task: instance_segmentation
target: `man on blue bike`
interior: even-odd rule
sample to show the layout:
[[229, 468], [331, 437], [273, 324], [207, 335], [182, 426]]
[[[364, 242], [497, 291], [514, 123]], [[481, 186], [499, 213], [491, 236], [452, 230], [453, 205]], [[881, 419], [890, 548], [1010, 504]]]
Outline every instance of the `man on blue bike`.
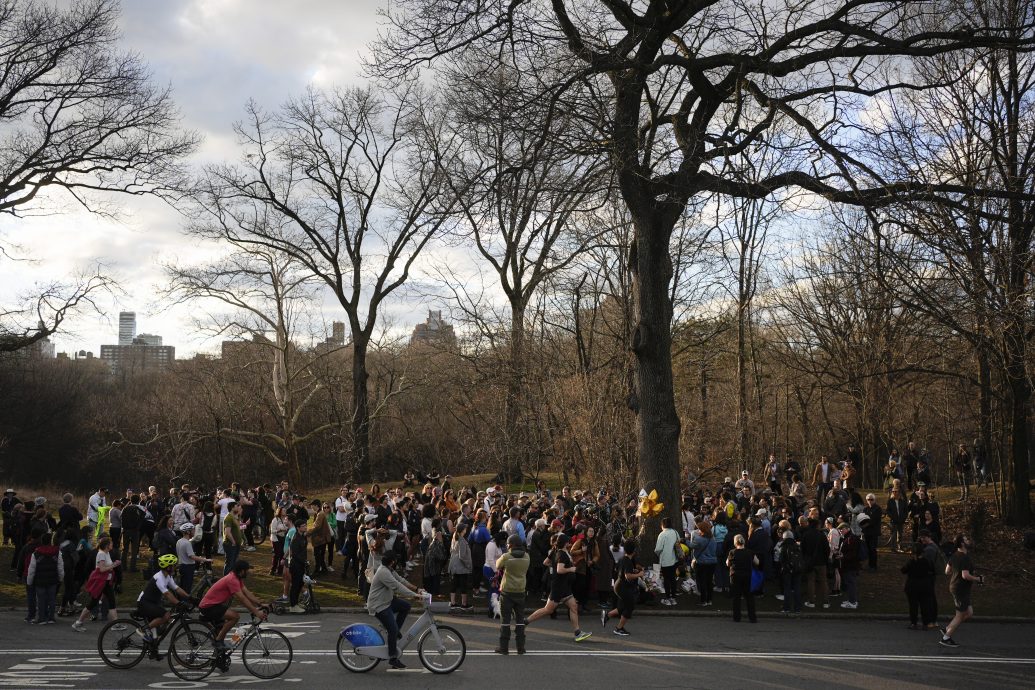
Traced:
[[395, 595], [400, 595], [415, 599], [422, 597], [422, 591], [414, 592], [409, 587], [409, 583], [392, 570], [398, 559], [393, 551], [385, 551], [381, 558], [381, 564], [375, 572], [371, 581], [367, 604], [368, 612], [378, 618], [387, 631], [390, 668], [401, 669], [406, 667], [399, 659], [398, 641], [401, 637], [401, 629], [411, 608], [410, 604]]

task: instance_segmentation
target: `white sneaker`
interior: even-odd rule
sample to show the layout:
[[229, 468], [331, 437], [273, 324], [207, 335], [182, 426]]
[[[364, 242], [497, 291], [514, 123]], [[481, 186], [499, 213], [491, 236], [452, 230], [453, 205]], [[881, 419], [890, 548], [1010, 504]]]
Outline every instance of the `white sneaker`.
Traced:
[[88, 632], [84, 624], [77, 619], [71, 626], [74, 631], [83, 633]]
[[813, 603], [808, 602], [804, 602], [804, 606], [808, 608], [815, 608], [816, 605]]
[[299, 605], [287, 608], [288, 613], [299, 614], [305, 614], [305, 608]]
[[823, 603], [822, 608], [824, 609], [828, 609], [830, 608], [830, 604], [828, 603]]
[[243, 549], [248, 552], [252, 552], [256, 551], [256, 547], [252, 546], [247, 546]]
[[858, 608], [858, 604], [847, 601], [845, 601], [841, 603], [841, 607], [847, 609], [856, 609]]
[[785, 599], [784, 595], [780, 594], [776, 594], [778, 595], [775, 595], [775, 599], [779, 601], [783, 601]]

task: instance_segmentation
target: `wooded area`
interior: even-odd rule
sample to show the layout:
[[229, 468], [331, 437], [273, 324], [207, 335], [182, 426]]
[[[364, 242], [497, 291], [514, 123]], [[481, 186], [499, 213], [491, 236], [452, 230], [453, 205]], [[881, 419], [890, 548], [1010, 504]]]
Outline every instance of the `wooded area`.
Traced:
[[[100, 478], [189, 476], [193, 482], [262, 481], [285, 475], [301, 485], [400, 475], [407, 467], [518, 477], [553, 468], [580, 484], [656, 489], [672, 512], [685, 479], [761, 468], [768, 453], [794, 453], [808, 468], [824, 453], [839, 459], [853, 443], [862, 455], [863, 485], [876, 486], [890, 451], [912, 441], [927, 448], [943, 481], [957, 443], [978, 448], [1005, 486], [1001, 510], [1016, 525], [1031, 521], [1030, 484], [1032, 290], [1035, 186], [1035, 3], [1028, 0], [815, 1], [399, 0], [393, 7], [362, 88], [310, 90], [276, 107], [251, 102], [238, 126], [239, 159], [194, 170], [183, 163], [196, 141], [171, 129], [164, 92], [143, 90], [157, 123], [150, 156], [112, 163], [116, 177], [70, 164], [30, 176], [13, 145], [0, 168], [0, 210], [14, 212], [33, 203], [25, 179], [79, 193], [84, 173], [101, 189], [161, 195], [185, 214], [185, 232], [228, 248], [212, 265], [168, 267], [169, 299], [195, 301], [214, 314], [202, 327], [247, 342], [228, 357], [188, 360], [161, 374], [119, 378], [81, 363], [10, 358], [0, 362], [0, 468], [16, 481], [94, 483]], [[385, 303], [416, 293], [452, 313], [459, 339], [408, 345], [403, 326], [384, 321]], [[4, 142], [28, 135], [48, 106], [32, 98], [5, 112]], [[351, 337], [345, 347], [312, 346], [325, 335], [319, 295], [334, 296]], [[33, 340], [36, 309], [5, 316], [8, 350]], [[113, 2], [76, 2], [66, 21], [111, 25]], [[12, 3], [0, 18], [0, 33], [15, 36], [40, 3]], [[44, 66], [23, 78], [48, 94], [52, 76]]]

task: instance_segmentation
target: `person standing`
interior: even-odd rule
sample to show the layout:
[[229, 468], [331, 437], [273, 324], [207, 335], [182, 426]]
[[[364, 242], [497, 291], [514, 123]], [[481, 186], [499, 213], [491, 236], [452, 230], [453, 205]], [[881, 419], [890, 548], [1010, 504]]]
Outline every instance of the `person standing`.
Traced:
[[822, 455], [814, 470], [812, 478], [812, 482], [817, 488], [817, 504], [823, 504], [826, 494], [833, 488], [834, 474], [835, 470], [833, 466], [826, 455]]
[[871, 493], [866, 495], [866, 505], [862, 512], [870, 519], [863, 523], [862, 534], [867, 550], [869, 570], [873, 571], [877, 570], [878, 548], [881, 533], [883, 514], [881, 507], [877, 504], [876, 496]]
[[840, 555], [840, 572], [842, 585], [847, 599], [840, 606], [847, 609], [858, 609], [858, 579], [860, 568], [860, 540], [851, 530], [847, 523], [841, 522], [837, 528], [841, 536], [838, 551]]
[[472, 553], [467, 537], [468, 528], [466, 524], [459, 524], [454, 532], [451, 543], [448, 565], [448, 573], [451, 579], [450, 602], [451, 611], [467, 611], [474, 607], [469, 604], [473, 568]]
[[906, 575], [905, 592], [909, 606], [910, 624], [908, 629], [915, 630], [922, 629], [921, 619], [924, 627], [931, 618], [931, 614], [929, 602], [934, 595], [934, 566], [924, 555], [924, 546], [918, 543], [914, 545], [912, 559], [902, 566], [901, 572]]
[[898, 488], [892, 488], [886, 506], [886, 513], [889, 519], [890, 537], [890, 546], [893, 551], [900, 552], [904, 546], [904, 527], [909, 515], [909, 507]]
[[195, 572], [198, 564], [210, 563], [211, 561], [195, 554], [192, 541], [196, 529], [193, 523], [187, 522], [180, 525], [181, 537], [176, 544], [176, 554], [178, 561], [178, 568], [180, 579], [180, 587], [189, 594], [192, 590]]
[[971, 592], [973, 583], [984, 584], [984, 575], [974, 575], [974, 567], [968, 551], [974, 546], [969, 536], [959, 535], [955, 540], [956, 551], [949, 560], [945, 568], [945, 573], [950, 577], [949, 590], [953, 598], [956, 612], [954, 617], [946, 627], [941, 629], [942, 637], [939, 644], [948, 647], [960, 647], [952, 637], [962, 624], [974, 614], [971, 601]]
[[241, 511], [240, 504], [231, 501], [228, 505], [229, 510], [222, 523], [222, 538], [223, 551], [225, 555], [224, 576], [228, 575], [233, 571], [234, 565], [239, 556], [244, 536], [240, 524], [239, 518]]
[[517, 534], [511, 534], [507, 539], [508, 552], [499, 557], [496, 563], [497, 571], [502, 571], [502, 578], [500, 586], [500, 598], [501, 620], [499, 644], [494, 651], [499, 654], [509, 654], [510, 625], [514, 619], [516, 647], [518, 655], [525, 654], [525, 626], [524, 613], [526, 585], [526, 578], [530, 563], [530, 558], [525, 550], [524, 538]]
[[37, 601], [37, 616], [34, 622], [41, 624], [54, 624], [56, 612], [56, 595], [58, 586], [64, 579], [65, 574], [63, 560], [53, 539], [55, 535], [51, 533], [44, 533], [40, 539], [40, 545], [33, 552], [30, 559], [26, 580], [26, 586], [34, 588]]
[[332, 543], [332, 533], [328, 519], [330, 512], [330, 504], [322, 504], [317, 499], [311, 503], [315, 509], [314, 513], [315, 517], [311, 540], [313, 545], [315, 566], [312, 575], [316, 576], [330, 571], [326, 558], [327, 551]]
[[101, 486], [95, 494], [91, 495], [88, 501], [88, 505], [87, 518], [92, 534], [96, 533], [96, 529], [99, 519], [99, 508], [107, 505], [106, 500], [107, 489]]
[[718, 542], [714, 539], [712, 524], [702, 520], [699, 524], [698, 534], [693, 535], [691, 544], [694, 553], [695, 573], [701, 605], [705, 607], [713, 605], [714, 576], [718, 559]]
[[775, 453], [771, 453], [768, 458], [765, 471], [767, 484], [774, 495], [782, 495], [781, 478], [780, 480], [781, 467]]
[[295, 527], [296, 532], [290, 540], [289, 549], [290, 557], [288, 566], [291, 579], [289, 595], [289, 613], [305, 613], [305, 609], [298, 605], [299, 598], [303, 585], [308, 551], [307, 522], [301, 520]]
[[752, 570], [760, 565], [758, 557], [746, 548], [746, 540], [742, 534], [736, 534], [733, 539], [734, 549], [728, 553], [726, 563], [730, 570], [731, 587], [733, 599], [733, 622], [740, 622], [742, 599], [746, 599], [748, 618], [751, 623], [757, 623], [755, 600], [751, 585]]
[[961, 443], [958, 447], [956, 455], [954, 457], [953, 466], [961, 487], [960, 502], [966, 501], [969, 497], [969, 486], [973, 469], [973, 465], [970, 454], [965, 445]]
[[656, 540], [655, 552], [661, 567], [664, 589], [664, 598], [660, 601], [664, 606], [676, 606], [676, 572], [678, 560], [676, 553], [679, 542], [679, 535], [672, 527], [671, 518], [665, 516], [662, 520], [662, 530]]

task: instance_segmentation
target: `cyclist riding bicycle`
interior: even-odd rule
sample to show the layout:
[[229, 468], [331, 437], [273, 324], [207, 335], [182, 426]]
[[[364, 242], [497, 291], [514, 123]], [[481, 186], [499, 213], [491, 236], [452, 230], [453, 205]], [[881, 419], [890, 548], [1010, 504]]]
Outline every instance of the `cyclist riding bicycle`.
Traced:
[[199, 604], [199, 610], [203, 618], [214, 625], [221, 625], [213, 640], [213, 648], [222, 649], [226, 647], [224, 640], [226, 635], [239, 621], [240, 615], [230, 607], [231, 600], [236, 597], [239, 602], [244, 605], [253, 616], [263, 621], [267, 619], [267, 613], [260, 609], [261, 604], [258, 598], [243, 584], [251, 564], [242, 560], [235, 563], [232, 571], [213, 584]]
[[162, 605], [163, 598], [174, 605], [184, 601], [190, 601], [190, 594], [178, 586], [173, 577], [174, 572], [179, 562], [177, 556], [170, 554], [166, 554], [158, 558], [159, 570], [149, 581], [137, 599], [137, 611], [149, 622], [145, 635], [145, 640], [149, 642], [153, 641], [153, 631], [168, 623], [171, 617], [171, 612]]

